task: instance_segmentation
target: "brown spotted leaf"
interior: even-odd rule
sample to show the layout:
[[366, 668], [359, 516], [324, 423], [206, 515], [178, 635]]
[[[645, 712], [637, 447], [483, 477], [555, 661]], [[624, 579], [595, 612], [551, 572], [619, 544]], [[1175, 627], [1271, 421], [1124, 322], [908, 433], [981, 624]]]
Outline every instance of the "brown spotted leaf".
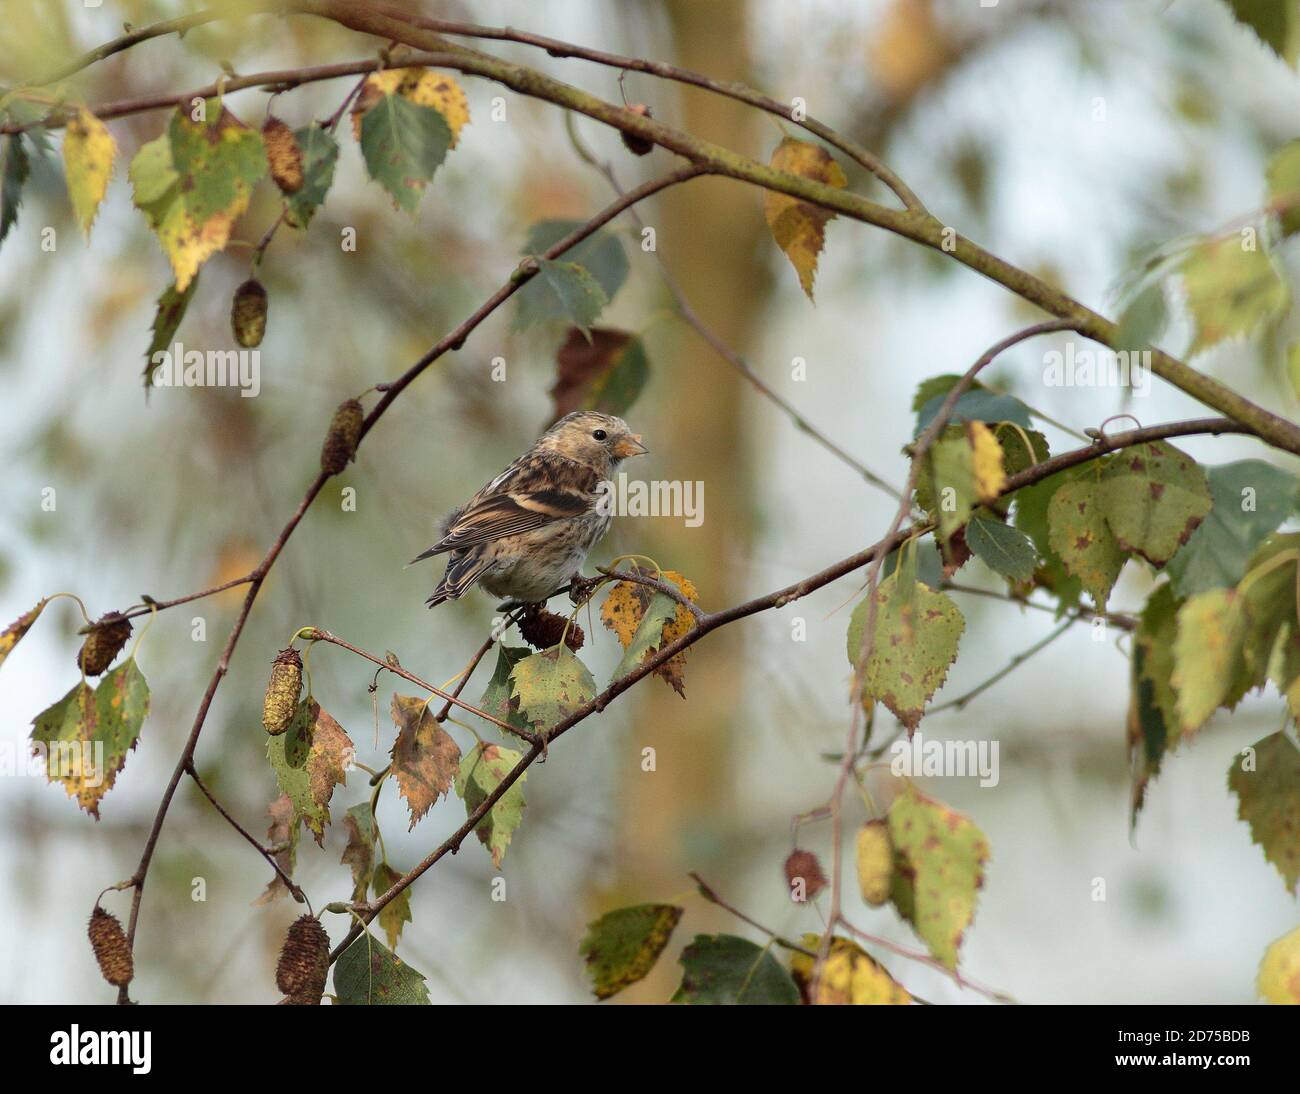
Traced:
[[[891, 975], [856, 943], [846, 938], [837, 937], [832, 940], [829, 954], [821, 972], [815, 997], [811, 994], [815, 959], [804, 953], [795, 953], [791, 959], [791, 973], [807, 1001], [815, 1005], [909, 1005], [912, 1000], [907, 991], [893, 979]], [[817, 935], [805, 935], [803, 943], [805, 949], [816, 952], [821, 943]]]
[[911, 783], [893, 802], [888, 813], [889, 834], [895, 851], [893, 900], [901, 916], [911, 922], [933, 956], [949, 969], [955, 969], [962, 937], [973, 918], [977, 897], [984, 880], [984, 865], [989, 856], [989, 846], [983, 833], [967, 818], [940, 803], [921, 795]]
[[[269, 807], [267, 811], [271, 819], [268, 831], [267, 847], [279, 848], [274, 855], [275, 861], [288, 877], [292, 877], [296, 862], [296, 850], [301, 829], [296, 820], [293, 803], [287, 794], [281, 794]], [[264, 891], [253, 903], [257, 906], [267, 905], [282, 896], [289, 895], [289, 890], [279, 873], [275, 873]]]
[[574, 326], [569, 332], [557, 355], [556, 381], [550, 391], [554, 404], [553, 414], [556, 420], [575, 410], [588, 409], [623, 417], [637, 399], [648, 378], [649, 366], [644, 349], [639, 339], [624, 331], [594, 327], [584, 331]]
[[1163, 566], [1188, 539], [1212, 508], [1212, 495], [1205, 473], [1191, 457], [1163, 440], [1125, 449], [1107, 464], [1101, 480], [1103, 491], [1101, 502], [1109, 525], [1121, 549], [1138, 553], [1154, 565]]
[[1117, 542], [1105, 517], [1103, 484], [1084, 478], [1064, 483], [1051, 497], [1047, 512], [1049, 542], [1052, 549], [1061, 559], [1068, 574], [1078, 580], [1092, 597], [1098, 609], [1104, 611], [1110, 593], [1126, 560], [1126, 555]]
[[[915, 731], [927, 703], [944, 681], [956, 656], [965, 621], [953, 599], [916, 580], [916, 550], [903, 550], [899, 566], [876, 589], [875, 635], [865, 674], [865, 695], [881, 702], [908, 728], [909, 737]], [[869, 602], [866, 598], [855, 607], [850, 620], [846, 647], [851, 665], [856, 665], [861, 656]]]
[[424, 699], [394, 694], [391, 705], [391, 714], [399, 732], [392, 749], [393, 772], [402, 796], [406, 799], [410, 813], [411, 829], [453, 785], [461, 758], [459, 747], [436, 720]]

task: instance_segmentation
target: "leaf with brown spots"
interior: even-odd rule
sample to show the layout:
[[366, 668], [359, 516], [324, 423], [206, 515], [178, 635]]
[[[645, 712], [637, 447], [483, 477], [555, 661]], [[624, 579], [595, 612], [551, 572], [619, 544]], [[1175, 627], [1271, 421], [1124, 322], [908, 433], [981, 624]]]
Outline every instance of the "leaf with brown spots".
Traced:
[[1263, 850], [1266, 858], [1277, 868], [1290, 892], [1295, 896], [1300, 878], [1300, 749], [1280, 731], [1255, 743], [1245, 756], [1237, 755], [1228, 771], [1228, 786], [1238, 798], [1238, 816], [1249, 824], [1252, 838]]
[[973, 918], [977, 897], [984, 880], [984, 865], [990, 854], [985, 836], [969, 819], [942, 804], [920, 794], [910, 782], [888, 811], [889, 834], [895, 851], [893, 899], [898, 912], [911, 923], [934, 957], [949, 969], [955, 969], [963, 935]]
[[1195, 354], [1224, 340], [1244, 337], [1277, 319], [1290, 304], [1290, 292], [1269, 255], [1257, 245], [1247, 250], [1245, 238], [1234, 232], [1217, 239], [1209, 239], [1190, 251], [1181, 268], [1188, 307], [1194, 320], [1196, 333], [1190, 352]]
[[302, 700], [287, 731], [268, 738], [267, 753], [281, 791], [288, 796], [293, 806], [295, 822], [300, 819], [311, 831], [318, 844], [323, 845], [324, 829], [330, 822], [329, 806], [335, 786], [343, 784], [355, 754], [353, 743], [342, 728], [311, 696]]
[[81, 681], [58, 702], [36, 717], [31, 736], [36, 752], [45, 752], [48, 781], [62, 783], [70, 797], [76, 798], [79, 805], [98, 820], [99, 803], [112, 787], [130, 752], [135, 747], [151, 701], [146, 680], [132, 657], [103, 678], [96, 689]]
[[1129, 710], [1127, 721], [1127, 741], [1130, 765], [1130, 829], [1134, 827], [1144, 802], [1147, 786], [1159, 770], [1165, 754], [1176, 745], [1181, 735], [1176, 709], [1177, 698], [1172, 683], [1176, 626], [1177, 601], [1169, 584], [1162, 584], [1150, 596], [1133, 635]]
[[394, 694], [391, 704], [391, 715], [399, 731], [391, 751], [393, 770], [401, 796], [406, 799], [410, 813], [410, 830], [453, 785], [461, 756], [459, 748], [451, 737], [435, 719], [424, 699]]
[[650, 972], [669, 940], [684, 911], [681, 907], [664, 904], [646, 904], [613, 910], [590, 923], [578, 950], [584, 958], [594, 994], [599, 999], [607, 999], [642, 979]]
[[368, 931], [364, 931], [340, 956], [334, 968], [334, 991], [340, 1005], [430, 1005], [425, 975], [401, 960]]
[[1121, 549], [1140, 554], [1154, 565], [1163, 566], [1188, 539], [1212, 508], [1212, 494], [1204, 471], [1191, 457], [1163, 440], [1125, 449], [1108, 462], [1101, 479], [1103, 490], [1101, 501], [1109, 525]]
[[547, 731], [597, 694], [595, 681], [581, 660], [565, 646], [559, 646], [535, 653], [517, 663], [512, 672], [513, 697], [518, 701], [519, 710], [541, 732]]
[[[954, 662], [965, 621], [953, 599], [916, 580], [916, 550], [903, 550], [900, 565], [876, 589], [875, 635], [865, 674], [865, 696], [883, 702], [907, 728], [910, 738], [921, 718], [926, 705], [945, 680], [949, 666]], [[850, 663], [856, 665], [861, 655], [869, 601], [865, 599], [854, 608], [848, 629], [847, 650]]]
[[1079, 580], [1093, 599], [1098, 609], [1104, 611], [1108, 598], [1127, 559], [1105, 519], [1103, 488], [1099, 482], [1083, 478], [1061, 485], [1051, 497], [1047, 512], [1049, 544], [1060, 558], [1068, 574]]
[[[518, 751], [491, 744], [479, 743], [462, 759], [454, 787], [465, 803], [467, 815], [479, 807], [523, 757]], [[499, 870], [514, 831], [522, 821], [525, 804], [522, 786], [527, 777], [526, 770], [502, 795], [475, 828], [481, 843], [489, 849], [494, 864]]]
[[[617, 635], [626, 652], [614, 674], [615, 680], [635, 668], [645, 657], [688, 633], [694, 626], [694, 616], [686, 607], [646, 586], [633, 582], [617, 582], [602, 605], [601, 621]], [[684, 666], [688, 650], [682, 650], [653, 671], [684, 698]], [[675, 585], [686, 599], [698, 604], [698, 592], [692, 581], [676, 571], [664, 570], [658, 574], [659, 579]]]

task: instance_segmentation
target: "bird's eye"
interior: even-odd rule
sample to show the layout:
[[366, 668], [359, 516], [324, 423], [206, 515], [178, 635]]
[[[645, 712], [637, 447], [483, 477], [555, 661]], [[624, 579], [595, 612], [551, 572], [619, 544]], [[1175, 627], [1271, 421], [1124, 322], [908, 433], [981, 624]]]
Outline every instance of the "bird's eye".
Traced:
[[604, 441], [608, 435], [606, 431], [602, 429], [596, 429], [591, 436], [598, 441]]

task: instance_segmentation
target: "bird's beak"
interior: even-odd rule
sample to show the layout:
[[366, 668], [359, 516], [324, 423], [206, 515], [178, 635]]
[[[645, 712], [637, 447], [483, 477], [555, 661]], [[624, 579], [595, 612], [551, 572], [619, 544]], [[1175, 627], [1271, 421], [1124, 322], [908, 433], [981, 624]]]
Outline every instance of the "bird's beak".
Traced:
[[617, 458], [622, 459], [641, 454], [645, 454], [649, 451], [643, 443], [639, 434], [630, 434], [621, 438], [613, 448], [613, 453]]

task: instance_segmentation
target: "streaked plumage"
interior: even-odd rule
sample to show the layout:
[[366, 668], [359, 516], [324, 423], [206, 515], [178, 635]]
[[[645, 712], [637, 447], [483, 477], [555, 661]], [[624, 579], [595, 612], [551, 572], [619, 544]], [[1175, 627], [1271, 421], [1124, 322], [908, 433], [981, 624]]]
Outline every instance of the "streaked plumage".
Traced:
[[647, 451], [621, 418], [582, 410], [565, 416], [542, 435], [533, 447], [444, 520], [441, 539], [413, 562], [448, 552], [447, 570], [427, 603], [429, 607], [460, 597], [476, 583], [493, 595], [520, 602], [542, 602], [580, 572], [587, 555], [608, 530], [611, 514], [597, 510], [602, 483], [610, 480], [621, 459]]

